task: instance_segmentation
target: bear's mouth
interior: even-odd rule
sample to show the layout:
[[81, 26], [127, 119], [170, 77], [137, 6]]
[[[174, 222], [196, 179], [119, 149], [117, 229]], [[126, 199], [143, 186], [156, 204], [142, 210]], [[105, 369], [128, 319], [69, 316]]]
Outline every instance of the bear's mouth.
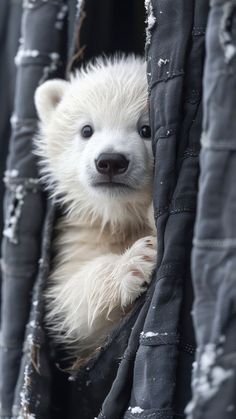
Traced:
[[101, 188], [114, 189], [124, 189], [135, 190], [131, 186], [124, 183], [111, 181], [105, 181], [103, 182], [97, 182], [92, 185], [95, 187]]

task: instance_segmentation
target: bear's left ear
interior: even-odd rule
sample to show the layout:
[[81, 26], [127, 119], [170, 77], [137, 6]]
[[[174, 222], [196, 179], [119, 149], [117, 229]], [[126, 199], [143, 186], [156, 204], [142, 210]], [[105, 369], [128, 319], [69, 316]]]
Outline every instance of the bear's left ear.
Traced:
[[54, 111], [64, 95], [65, 91], [69, 84], [67, 81], [59, 79], [55, 79], [47, 81], [37, 88], [35, 93], [35, 97], [34, 97], [36, 109], [38, 113], [39, 117], [44, 124], [49, 122]]

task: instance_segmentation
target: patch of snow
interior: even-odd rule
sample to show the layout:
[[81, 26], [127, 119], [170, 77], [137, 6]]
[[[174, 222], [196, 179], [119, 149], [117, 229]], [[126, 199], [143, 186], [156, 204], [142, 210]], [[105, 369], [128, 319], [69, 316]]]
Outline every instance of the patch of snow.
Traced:
[[35, 50], [26, 49], [22, 48], [22, 45], [19, 49], [15, 58], [15, 63], [18, 67], [21, 63], [23, 58], [26, 57], [30, 57], [35, 58], [39, 56], [40, 52], [38, 50], [34, 49]]
[[77, 0], [77, 14], [78, 16], [82, 7], [83, 1], [84, 0]]
[[224, 50], [225, 54], [225, 58], [227, 63], [229, 63], [236, 54], [236, 49], [234, 45], [230, 44], [229, 44], [227, 45], [226, 45]]
[[215, 349], [215, 345], [213, 344], [208, 344], [206, 347], [205, 351], [202, 355], [201, 360], [201, 370], [206, 371], [204, 372], [209, 372], [210, 367], [214, 364], [216, 356]]
[[215, 387], [216, 392], [218, 391], [221, 384], [226, 380], [233, 375], [233, 370], [227, 370], [219, 366], [215, 366], [212, 370], [211, 377], [212, 375], [212, 386]]
[[151, 40], [151, 30], [154, 26], [156, 22], [156, 18], [153, 13], [153, 7], [151, 1], [152, 0], [145, 0], [145, 5], [147, 17], [146, 20], [146, 26], [147, 24], [146, 31], [146, 43], [147, 45], [150, 44]]
[[189, 402], [184, 411], [186, 415], [190, 415], [193, 411], [195, 407], [196, 404], [194, 400], [193, 400]]
[[18, 119], [17, 115], [13, 114], [10, 119], [10, 122], [12, 126], [15, 126], [17, 124], [18, 120]]
[[141, 332], [141, 336], [145, 338], [160, 336], [168, 336], [168, 333], [166, 332], [154, 332], [148, 331], [150, 332]]
[[133, 414], [137, 413], [138, 414], [142, 413], [144, 410], [145, 409], [143, 409], [138, 406], [134, 407], [129, 407], [128, 410]]
[[15, 169], [11, 169], [13, 170], [9, 170], [5, 171], [5, 175], [6, 177], [15, 178], [19, 175], [19, 171]]
[[19, 220], [21, 215], [22, 209], [24, 203], [25, 191], [23, 185], [18, 185], [15, 190], [12, 202], [9, 206], [8, 211], [5, 227], [3, 231], [3, 235], [8, 238], [11, 243], [16, 244], [18, 243], [17, 233], [16, 235]]
[[216, 364], [216, 360], [218, 353], [219, 349], [214, 343], [210, 343], [205, 346], [205, 349], [201, 356], [199, 363], [194, 362], [193, 367], [193, 377], [192, 381], [193, 389], [193, 398], [191, 402], [186, 406], [185, 412], [189, 417], [191, 419], [195, 407], [200, 401], [204, 401], [210, 399], [214, 396], [219, 392], [220, 388], [225, 381], [234, 375], [234, 371], [230, 369], [226, 369]]
[[33, 335], [30, 333], [27, 337], [27, 341], [31, 347], [33, 344]]

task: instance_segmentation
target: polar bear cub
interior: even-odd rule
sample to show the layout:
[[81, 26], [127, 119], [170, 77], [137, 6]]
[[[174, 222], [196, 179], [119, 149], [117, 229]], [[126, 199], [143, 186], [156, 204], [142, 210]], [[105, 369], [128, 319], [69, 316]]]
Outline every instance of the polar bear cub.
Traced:
[[146, 70], [144, 60], [133, 56], [108, 59], [101, 58], [80, 71], [68, 81], [54, 80], [48, 81], [38, 88], [35, 95], [35, 103], [41, 122], [41, 132], [36, 141], [38, 152], [40, 154], [44, 179], [54, 197], [64, 210], [62, 217], [58, 220], [55, 247], [56, 254], [45, 294], [46, 302], [46, 323], [55, 340], [71, 348], [78, 357], [86, 355], [101, 345], [113, 325], [118, 322], [130, 306], [146, 289], [155, 266], [156, 256], [156, 239], [151, 211], [153, 166], [147, 99]]

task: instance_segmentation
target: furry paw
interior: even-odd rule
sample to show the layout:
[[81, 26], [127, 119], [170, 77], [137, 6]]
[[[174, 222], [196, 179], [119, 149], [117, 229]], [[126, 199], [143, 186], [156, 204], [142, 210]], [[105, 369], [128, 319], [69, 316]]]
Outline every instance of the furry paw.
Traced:
[[123, 273], [121, 287], [121, 302], [122, 306], [126, 306], [131, 303], [143, 293], [147, 288], [151, 280], [151, 276], [156, 264], [157, 246], [157, 241], [156, 237], [152, 236], [147, 236], [142, 238], [137, 241], [127, 250], [123, 256], [123, 262], [122, 267]]

